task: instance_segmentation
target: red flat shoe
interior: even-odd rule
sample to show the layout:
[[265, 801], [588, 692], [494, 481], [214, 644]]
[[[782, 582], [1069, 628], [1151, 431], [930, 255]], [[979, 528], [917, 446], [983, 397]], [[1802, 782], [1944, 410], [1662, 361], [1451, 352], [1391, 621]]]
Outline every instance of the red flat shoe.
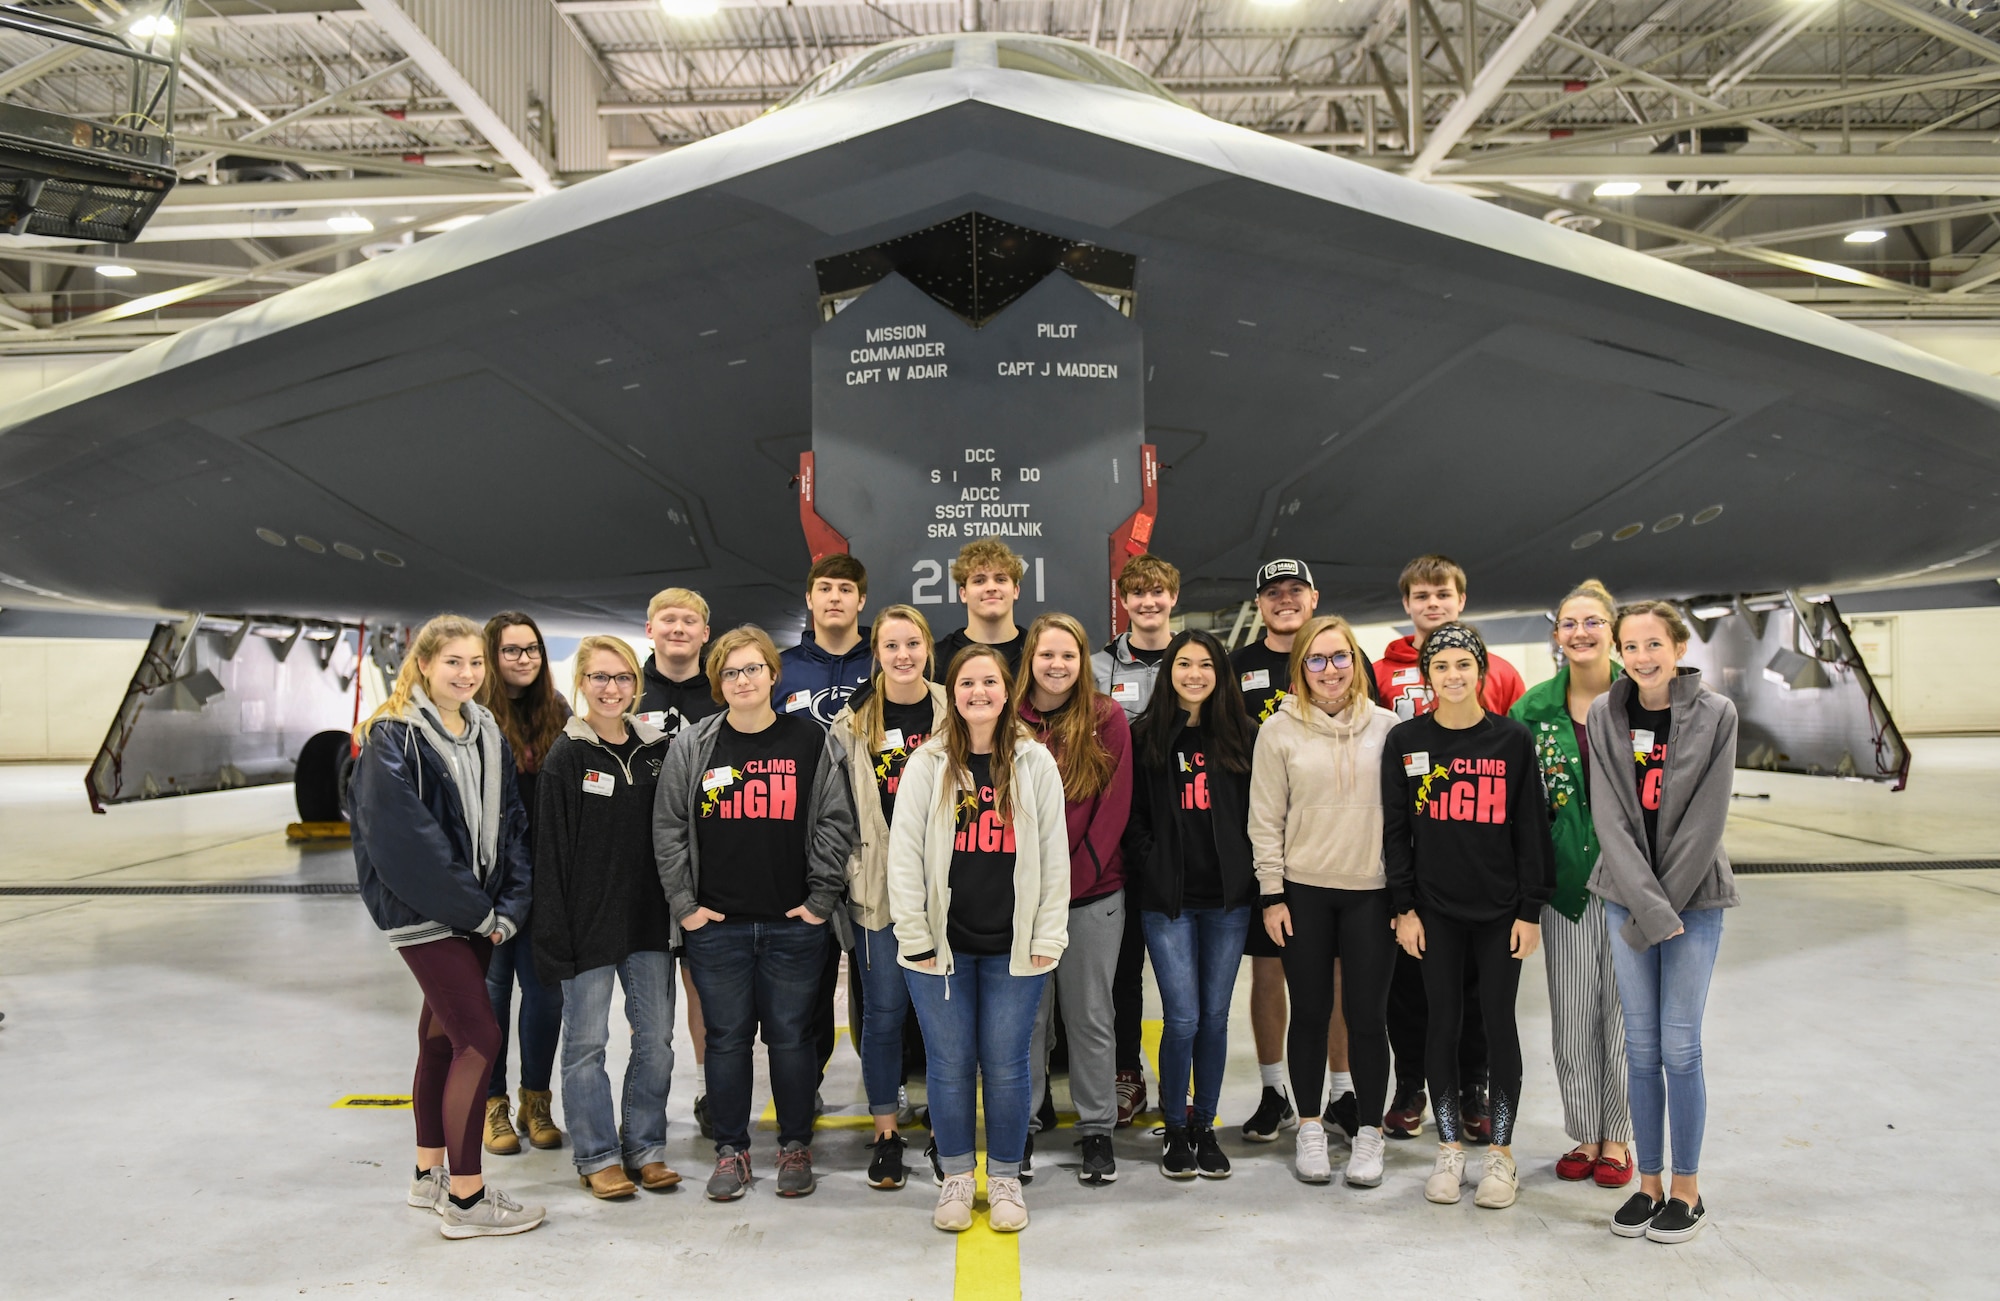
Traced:
[[1598, 1186], [1613, 1189], [1625, 1186], [1632, 1180], [1634, 1173], [1634, 1165], [1629, 1155], [1623, 1162], [1614, 1161], [1601, 1157], [1594, 1163], [1593, 1177]]
[[1577, 1149], [1560, 1158], [1556, 1165], [1556, 1172], [1559, 1178], [1565, 1181], [1580, 1182], [1591, 1178], [1594, 1168], [1598, 1162], [1598, 1158]]

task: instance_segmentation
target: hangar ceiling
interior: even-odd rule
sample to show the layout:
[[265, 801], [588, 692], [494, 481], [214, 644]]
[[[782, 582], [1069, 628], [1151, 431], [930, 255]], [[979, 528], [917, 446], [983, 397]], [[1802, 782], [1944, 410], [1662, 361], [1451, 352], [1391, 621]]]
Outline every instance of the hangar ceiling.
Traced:
[[[886, 40], [971, 29], [1023, 30], [1078, 39], [1131, 61], [1189, 103], [1221, 119], [1504, 204], [1842, 317], [1995, 321], [2000, 297], [2000, 9], [1977, 13], [1928, 0], [1129, 0], [948, 0], [942, 3], [791, 0], [188, 0], [184, 82], [174, 125], [183, 180], [138, 243], [116, 249], [34, 237], [0, 241], [0, 352], [123, 350], [544, 192], [723, 132], [770, 108], [807, 79]], [[108, 68], [20, 33], [0, 33], [0, 98], [72, 115], [112, 115], [116, 85]], [[121, 30], [155, 8], [119, 0], [25, 0], [25, 7]]]

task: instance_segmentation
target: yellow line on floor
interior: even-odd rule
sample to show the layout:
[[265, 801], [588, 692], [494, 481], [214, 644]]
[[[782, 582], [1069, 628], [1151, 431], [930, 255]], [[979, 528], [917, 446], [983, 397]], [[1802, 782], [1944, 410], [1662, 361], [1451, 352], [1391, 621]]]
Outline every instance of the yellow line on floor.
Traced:
[[954, 1301], [1020, 1301], [1021, 1293], [1019, 1248], [1020, 1234], [995, 1232], [990, 1225], [990, 1217], [985, 1201], [987, 1186], [985, 1151], [977, 1152], [976, 1181], [977, 1196], [972, 1227], [959, 1235], [956, 1254]]

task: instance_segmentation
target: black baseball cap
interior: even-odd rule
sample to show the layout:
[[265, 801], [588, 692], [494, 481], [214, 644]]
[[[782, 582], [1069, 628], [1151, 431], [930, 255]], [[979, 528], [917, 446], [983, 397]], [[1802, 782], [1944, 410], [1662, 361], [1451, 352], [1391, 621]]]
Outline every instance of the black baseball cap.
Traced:
[[1316, 586], [1309, 568], [1305, 562], [1297, 559], [1284, 558], [1269, 561], [1262, 565], [1257, 572], [1254, 590], [1259, 593], [1273, 582], [1288, 579], [1296, 579], [1311, 587]]

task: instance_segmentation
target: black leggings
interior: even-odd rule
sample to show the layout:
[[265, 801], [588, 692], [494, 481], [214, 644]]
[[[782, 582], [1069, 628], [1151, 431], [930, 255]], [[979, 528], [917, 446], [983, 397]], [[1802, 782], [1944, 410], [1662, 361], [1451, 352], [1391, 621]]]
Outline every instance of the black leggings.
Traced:
[[1341, 890], [1288, 882], [1284, 888], [1293, 926], [1281, 954], [1292, 1006], [1286, 1046], [1295, 1103], [1301, 1116], [1322, 1115], [1329, 1022], [1333, 1008], [1336, 959], [1341, 967], [1342, 1010], [1346, 1024], [1361, 1125], [1379, 1128], [1386, 1098], [1391, 1058], [1385, 1017], [1395, 949], [1386, 890]]
[[[1411, 1097], [1427, 1089], [1425, 1070], [1425, 1046], [1429, 1031], [1428, 1001], [1425, 992], [1422, 962], [1398, 948], [1389, 999], [1389, 1036], [1394, 1051], [1396, 1092], [1399, 1097]], [[1462, 1075], [1469, 1078], [1483, 1077], [1487, 1066], [1485, 1037], [1477, 994], [1477, 969], [1469, 964], [1466, 971], [1463, 1029], [1459, 1042], [1459, 1062]]]
[[1428, 1002], [1429, 1022], [1426, 1062], [1433, 1110], [1441, 1142], [1461, 1142], [1459, 1046], [1465, 1002], [1465, 976], [1468, 965], [1477, 969], [1477, 994], [1484, 1025], [1489, 1062], [1489, 1107], [1495, 1146], [1508, 1146], [1518, 1108], [1523, 1068], [1515, 1017], [1515, 1004], [1522, 963], [1511, 954], [1512, 917], [1471, 924], [1456, 922], [1423, 908], [1420, 912], [1426, 942], [1421, 965]]
[[1128, 901], [1125, 930], [1118, 962], [1115, 969], [1112, 990], [1114, 1029], [1115, 1070], [1143, 1072], [1142, 1042], [1143, 970], [1146, 959], [1146, 949], [1140, 919], [1142, 910]]

